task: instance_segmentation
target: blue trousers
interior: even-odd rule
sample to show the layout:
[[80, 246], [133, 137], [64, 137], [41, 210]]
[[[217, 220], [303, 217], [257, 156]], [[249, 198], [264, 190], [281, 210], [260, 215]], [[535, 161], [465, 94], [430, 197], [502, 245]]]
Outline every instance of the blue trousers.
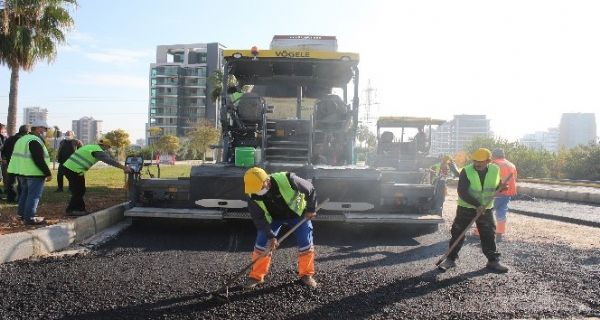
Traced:
[[[300, 253], [312, 250], [313, 246], [313, 227], [311, 221], [307, 221], [294, 231], [294, 235], [296, 239], [298, 250]], [[290, 228], [292, 227], [302, 220], [302, 217], [294, 217], [296, 218], [284, 219], [274, 219], [270, 225], [271, 229], [276, 236], [279, 232], [282, 225], [287, 224]], [[255, 243], [255, 249], [261, 251], [266, 251], [266, 247], [268, 240], [267, 234], [262, 230], [258, 230]]]
[[18, 182], [21, 188], [21, 192], [18, 197], [18, 208], [17, 213], [25, 220], [29, 220], [33, 218], [36, 214], [38, 205], [43, 192], [44, 187], [45, 179], [44, 177], [28, 177], [18, 176]]
[[507, 218], [508, 208], [509, 210], [508, 205], [512, 197], [508, 196], [499, 196], [494, 199], [494, 207], [496, 219], [496, 221], [501, 222], [505, 222]]

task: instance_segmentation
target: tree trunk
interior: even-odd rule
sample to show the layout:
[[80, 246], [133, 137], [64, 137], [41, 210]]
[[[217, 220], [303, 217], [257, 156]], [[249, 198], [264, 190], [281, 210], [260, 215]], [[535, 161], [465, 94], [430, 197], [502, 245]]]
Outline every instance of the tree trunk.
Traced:
[[16, 133], [17, 113], [18, 103], [17, 105], [18, 92], [19, 74], [20, 68], [17, 66], [12, 66], [11, 69], [10, 90], [9, 93], [9, 102], [7, 120], [7, 131], [10, 136], [14, 135]]

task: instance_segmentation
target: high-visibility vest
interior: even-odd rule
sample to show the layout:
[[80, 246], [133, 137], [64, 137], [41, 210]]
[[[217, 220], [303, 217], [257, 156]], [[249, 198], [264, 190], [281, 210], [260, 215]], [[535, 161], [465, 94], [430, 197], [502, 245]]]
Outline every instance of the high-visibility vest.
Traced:
[[439, 162], [435, 164], [431, 167], [431, 168], [434, 172], [436, 176], [440, 176], [447, 177], [449, 173], [449, 168], [447, 162]]
[[8, 172], [13, 174], [27, 176], [45, 176], [45, 173], [40, 169], [38, 167], [33, 160], [30, 152], [29, 145], [33, 140], [40, 144], [43, 150], [45, 163], [50, 164], [50, 158], [44, 142], [41, 138], [33, 134], [27, 134], [17, 140], [15, 144], [13, 154], [9, 163]]
[[500, 158], [498, 159], [494, 159], [493, 162], [495, 164], [500, 168], [500, 173], [501, 179], [506, 179], [512, 172], [512, 176], [507, 183], [508, 189], [502, 191], [498, 193], [505, 196], [515, 196], [517, 193], [516, 183], [517, 175], [517, 171], [515, 165], [509, 161], [504, 158]]
[[[477, 171], [472, 164], [464, 167], [465, 172], [470, 183], [468, 191], [471, 196], [478, 200], [481, 205], [485, 205], [487, 210], [493, 208], [493, 198], [496, 193], [496, 189], [500, 182], [499, 166], [492, 164], [487, 165], [488, 170], [484, 179], [484, 184], [482, 185]], [[458, 204], [459, 206], [469, 208], [476, 208], [476, 207], [468, 203], [459, 197]]]
[[[304, 193], [298, 191], [293, 189], [290, 183], [286, 172], [272, 173], [270, 177], [274, 179], [284, 200], [290, 209], [299, 216], [303, 216], [302, 215], [306, 206], [306, 202]], [[272, 223], [272, 217], [263, 201], [259, 200], [255, 200], [258, 206], [263, 210], [266, 219], [268, 223]]]
[[229, 95], [229, 96], [231, 103], [235, 106], [237, 106], [238, 105], [241, 98], [243, 94], [242, 92], [235, 92]]
[[439, 175], [441, 170], [441, 163], [437, 163], [435, 164], [431, 167], [433, 171], [434, 171], [436, 175]]
[[90, 144], [82, 147], [76, 150], [65, 162], [63, 166], [74, 172], [79, 173], [83, 173], [91, 168], [98, 160], [91, 154], [94, 152], [103, 152], [103, 149], [97, 144]]

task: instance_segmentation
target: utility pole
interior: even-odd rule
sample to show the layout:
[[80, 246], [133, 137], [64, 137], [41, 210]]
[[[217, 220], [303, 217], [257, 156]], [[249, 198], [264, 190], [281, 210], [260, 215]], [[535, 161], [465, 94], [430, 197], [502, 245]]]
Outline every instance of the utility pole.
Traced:
[[363, 121], [362, 121], [365, 125], [369, 126], [371, 125], [372, 109], [371, 111], [372, 106], [380, 104], [374, 100], [376, 100], [376, 89], [372, 87], [370, 78], [368, 81], [367, 88], [363, 90], [363, 91], [365, 95], [365, 103], [363, 104], [364, 108]]

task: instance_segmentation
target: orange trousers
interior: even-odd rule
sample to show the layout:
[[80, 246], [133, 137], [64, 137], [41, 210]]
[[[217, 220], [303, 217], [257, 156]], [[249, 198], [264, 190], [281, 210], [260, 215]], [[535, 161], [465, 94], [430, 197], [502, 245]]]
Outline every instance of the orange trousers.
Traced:
[[[271, 254], [260, 258], [259, 257], [265, 252], [255, 249], [252, 254], [252, 261], [259, 259], [253, 266], [250, 272], [249, 277], [253, 278], [257, 280], [262, 281], [267, 274], [269, 270], [271, 262]], [[311, 249], [306, 251], [298, 253], [298, 274], [300, 278], [307, 275], [314, 275], [315, 271], [314, 264], [314, 260], [315, 256], [314, 249]]]

